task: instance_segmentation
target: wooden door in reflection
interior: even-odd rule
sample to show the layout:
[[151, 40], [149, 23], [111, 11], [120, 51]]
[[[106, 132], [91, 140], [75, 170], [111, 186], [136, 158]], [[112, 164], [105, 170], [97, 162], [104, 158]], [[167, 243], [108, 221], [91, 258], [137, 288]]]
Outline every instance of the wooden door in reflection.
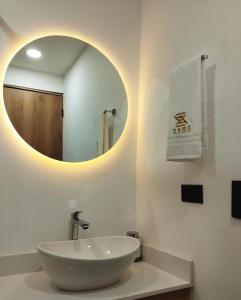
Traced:
[[8, 115], [15, 129], [24, 140], [35, 149], [45, 155], [54, 159], [61, 160], [63, 159], [63, 121], [62, 117], [63, 107], [63, 94], [60, 94], [17, 87], [9, 86], [4, 86], [4, 101]]

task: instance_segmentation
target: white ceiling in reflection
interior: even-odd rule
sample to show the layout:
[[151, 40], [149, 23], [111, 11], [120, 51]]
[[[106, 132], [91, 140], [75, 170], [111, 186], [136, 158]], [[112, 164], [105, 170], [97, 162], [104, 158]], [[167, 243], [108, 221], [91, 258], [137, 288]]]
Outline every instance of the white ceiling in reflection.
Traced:
[[[16, 67], [34, 70], [38, 71], [45, 72], [57, 75], [65, 75], [68, 70], [87, 46], [85, 42], [75, 39], [68, 37], [61, 38], [61, 39], [57, 36], [52, 36], [48, 38], [40, 39], [34, 41], [23, 48], [16, 54], [10, 65]], [[38, 59], [33, 59], [26, 55], [26, 50], [30, 48], [35, 48], [42, 52], [42, 57]]]

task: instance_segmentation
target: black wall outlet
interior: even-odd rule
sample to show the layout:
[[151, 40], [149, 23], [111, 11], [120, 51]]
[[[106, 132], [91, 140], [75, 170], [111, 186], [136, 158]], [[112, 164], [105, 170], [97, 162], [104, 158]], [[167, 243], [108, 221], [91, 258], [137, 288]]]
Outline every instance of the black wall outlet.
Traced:
[[196, 203], [203, 204], [203, 185], [190, 185], [184, 184], [186, 185], [181, 185], [181, 199], [183, 202]]
[[241, 218], [241, 181], [232, 181], [232, 217], [237, 218]]

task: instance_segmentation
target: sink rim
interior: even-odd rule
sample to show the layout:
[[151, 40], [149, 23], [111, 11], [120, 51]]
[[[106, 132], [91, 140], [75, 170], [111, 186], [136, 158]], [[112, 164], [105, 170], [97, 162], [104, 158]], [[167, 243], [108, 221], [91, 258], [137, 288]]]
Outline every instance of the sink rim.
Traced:
[[93, 258], [73, 257], [60, 254], [55, 253], [57, 252], [47, 250], [42, 247], [43, 245], [56, 244], [71, 243], [79, 241], [77, 240], [68, 240], [58, 241], [42, 242], [38, 244], [37, 248], [38, 252], [52, 256], [56, 257], [57, 258], [70, 260], [79, 261], [87, 261], [91, 262], [102, 261], [108, 261], [110, 260], [123, 258], [130, 255], [134, 253], [139, 249], [140, 245], [140, 241], [137, 239], [132, 237], [126, 236], [99, 236], [101, 237], [96, 237], [79, 239], [80, 241], [82, 240], [86, 241], [96, 239], [116, 238], [120, 238], [128, 240], [133, 240], [136, 244], [133, 250], [130, 251], [125, 254], [121, 255], [117, 255], [109, 257], [98, 258], [98, 257]]

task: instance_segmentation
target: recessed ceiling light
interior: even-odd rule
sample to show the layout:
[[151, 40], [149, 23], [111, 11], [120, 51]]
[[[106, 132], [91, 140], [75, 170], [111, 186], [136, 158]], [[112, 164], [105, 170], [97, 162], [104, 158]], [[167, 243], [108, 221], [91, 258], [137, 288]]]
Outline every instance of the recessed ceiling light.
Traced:
[[39, 50], [32, 48], [31, 48], [26, 51], [26, 52], [29, 57], [36, 59], [41, 57], [42, 55], [42, 54]]

